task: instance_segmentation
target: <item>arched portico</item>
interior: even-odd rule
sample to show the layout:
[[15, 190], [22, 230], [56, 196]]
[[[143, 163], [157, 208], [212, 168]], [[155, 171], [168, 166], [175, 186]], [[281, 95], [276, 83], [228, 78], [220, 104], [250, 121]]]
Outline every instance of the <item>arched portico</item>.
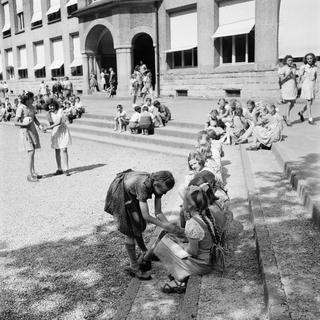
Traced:
[[85, 87], [89, 89], [88, 84], [89, 79], [91, 74], [95, 74], [99, 83], [100, 79], [100, 74], [102, 70], [109, 69], [111, 66], [117, 74], [117, 66], [116, 51], [114, 47], [114, 43], [112, 34], [110, 30], [103, 24], [96, 24], [85, 34], [84, 41], [84, 58], [84, 62], [88, 67], [83, 69], [88, 71], [84, 73], [84, 77]]

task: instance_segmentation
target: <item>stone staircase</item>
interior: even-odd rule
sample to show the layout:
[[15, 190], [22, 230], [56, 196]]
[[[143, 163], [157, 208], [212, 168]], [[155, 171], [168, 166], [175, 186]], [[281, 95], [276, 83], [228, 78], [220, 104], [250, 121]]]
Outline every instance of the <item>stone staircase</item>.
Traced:
[[[125, 147], [129, 147], [137, 149], [187, 157], [188, 153], [193, 149], [196, 143], [197, 132], [204, 128], [201, 124], [174, 121], [170, 121], [166, 127], [159, 128], [155, 128], [155, 134], [146, 136], [141, 134], [132, 134], [128, 131], [120, 133], [113, 130], [114, 126], [113, 120], [115, 116], [109, 115], [101, 115], [88, 113], [83, 115], [81, 119], [76, 119], [69, 127], [72, 137], [102, 143], [111, 144]], [[45, 113], [36, 115], [41, 122], [46, 120]]]

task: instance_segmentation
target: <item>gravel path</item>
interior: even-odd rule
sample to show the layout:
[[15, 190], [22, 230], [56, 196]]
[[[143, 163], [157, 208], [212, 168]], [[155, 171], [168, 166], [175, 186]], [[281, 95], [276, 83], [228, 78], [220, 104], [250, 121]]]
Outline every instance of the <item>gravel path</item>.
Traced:
[[292, 320], [320, 320], [320, 288], [319, 284], [320, 264], [320, 233], [313, 224], [307, 212], [298, 199], [297, 194], [283, 177], [283, 172], [270, 151], [260, 151], [258, 152], [249, 152], [249, 157], [254, 174], [255, 180], [255, 184], [258, 188], [261, 205], [269, 231], [279, 270], [283, 287], [286, 295], [290, 313]]
[[[69, 150], [71, 177], [61, 176], [56, 177], [51, 175], [56, 169], [53, 149], [50, 148], [49, 134], [40, 134], [42, 148], [36, 155], [36, 171], [47, 176], [38, 183], [30, 183], [26, 181], [27, 165], [25, 153], [19, 150], [18, 128], [0, 125], [0, 147], [2, 151], [0, 156], [1, 176], [0, 185], [1, 217], [0, 242], [0, 272], [2, 286], [0, 296], [0, 319], [45, 319], [111, 319], [117, 307], [117, 303], [124, 293], [130, 278], [119, 272], [128, 262], [123, 251], [121, 235], [117, 232], [111, 217], [103, 212], [104, 201], [108, 185], [117, 172], [129, 168], [138, 170], [155, 171], [163, 169], [171, 170], [178, 179], [178, 184], [186, 169], [186, 162], [183, 158], [127, 149], [73, 139], [73, 145]], [[164, 199], [164, 210], [170, 210], [170, 199], [176, 196], [176, 191], [172, 191]]]

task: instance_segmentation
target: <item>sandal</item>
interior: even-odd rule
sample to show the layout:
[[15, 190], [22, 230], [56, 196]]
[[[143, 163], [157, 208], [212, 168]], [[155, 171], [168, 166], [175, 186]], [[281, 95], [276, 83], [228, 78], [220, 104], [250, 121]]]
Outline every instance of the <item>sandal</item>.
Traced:
[[174, 280], [175, 284], [176, 284], [175, 286], [171, 286], [169, 283], [165, 283], [165, 284], [162, 288], [162, 292], [168, 294], [174, 293], [181, 294], [186, 292], [186, 284], [185, 282], [181, 283], [178, 283], [178, 282]]
[[63, 174], [63, 170], [59, 170], [59, 169], [53, 174], [55, 175], [59, 175]]

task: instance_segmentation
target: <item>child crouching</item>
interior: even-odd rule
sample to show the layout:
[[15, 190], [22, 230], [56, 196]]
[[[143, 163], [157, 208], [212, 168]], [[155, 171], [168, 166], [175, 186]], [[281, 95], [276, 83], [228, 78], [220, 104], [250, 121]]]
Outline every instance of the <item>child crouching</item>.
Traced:
[[126, 128], [129, 122], [126, 113], [123, 109], [123, 106], [119, 104], [118, 106], [117, 104], [117, 114], [115, 118], [114, 119], [115, 124], [114, 131], [118, 131], [121, 132], [126, 131]]
[[148, 110], [149, 110], [148, 106], [144, 106], [142, 109], [142, 112], [140, 116], [140, 129], [142, 130], [142, 134], [145, 135], [153, 134], [154, 132], [154, 123], [152, 115]]
[[136, 134], [140, 132], [140, 120], [141, 106], [135, 106], [134, 109], [135, 112], [134, 113], [130, 119], [129, 122], [129, 127], [131, 131], [131, 133]]

